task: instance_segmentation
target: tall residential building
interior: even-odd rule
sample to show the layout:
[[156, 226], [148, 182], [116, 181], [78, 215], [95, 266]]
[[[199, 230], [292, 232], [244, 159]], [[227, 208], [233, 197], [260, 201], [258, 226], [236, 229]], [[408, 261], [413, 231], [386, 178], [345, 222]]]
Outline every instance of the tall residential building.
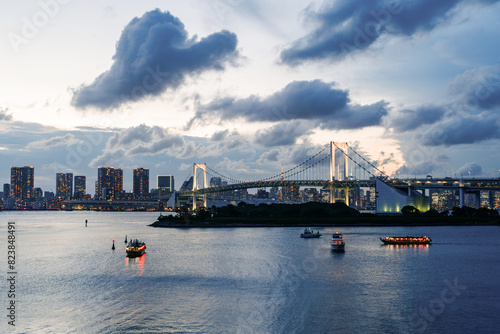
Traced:
[[82, 198], [86, 193], [86, 176], [75, 176], [74, 179], [75, 183], [74, 190], [74, 197], [78, 199]]
[[57, 173], [56, 176], [56, 197], [70, 199], [68, 198], [72, 198], [73, 180], [73, 173]]
[[10, 184], [7, 183], [3, 185], [3, 201], [5, 201], [9, 198], [10, 194]]
[[114, 198], [115, 182], [114, 167], [99, 167], [98, 172], [96, 192], [96, 199], [103, 200], [113, 200]]
[[157, 187], [160, 192], [160, 194], [165, 193], [170, 193], [174, 191], [174, 176], [172, 175], [158, 175], [157, 178]]
[[147, 197], [149, 193], [149, 169], [139, 168], [134, 168], [133, 173], [133, 193], [137, 196], [143, 198]]
[[30, 166], [26, 166], [24, 167], [11, 167], [11, 184], [10, 188], [11, 196], [15, 199], [29, 199], [33, 198], [34, 182], [34, 167]]
[[123, 170], [120, 168], [116, 168], [118, 169], [114, 169], [114, 191], [115, 197], [123, 192]]

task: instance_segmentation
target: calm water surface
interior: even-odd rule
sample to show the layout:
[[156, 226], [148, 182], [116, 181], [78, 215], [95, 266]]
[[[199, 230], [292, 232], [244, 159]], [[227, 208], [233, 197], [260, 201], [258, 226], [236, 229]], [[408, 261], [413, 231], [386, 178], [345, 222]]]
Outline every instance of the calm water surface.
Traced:
[[[5, 212], [0, 212], [0, 266], [2, 310], [0, 333], [499, 333], [500, 326], [500, 227], [366, 227], [322, 228], [322, 239], [300, 239], [301, 228], [166, 229], [147, 227], [157, 217], [157, 213], [51, 212]], [[7, 324], [7, 221], [16, 221], [17, 264], [16, 301], [16, 328]], [[388, 235], [429, 235], [435, 243], [426, 247], [402, 247], [384, 246], [378, 238]], [[146, 241], [148, 249], [144, 257], [133, 259], [125, 258], [124, 235]], [[329, 248], [330, 234], [338, 230], [346, 240], [346, 253], [332, 253]], [[116, 250], [110, 250], [115, 237]]]

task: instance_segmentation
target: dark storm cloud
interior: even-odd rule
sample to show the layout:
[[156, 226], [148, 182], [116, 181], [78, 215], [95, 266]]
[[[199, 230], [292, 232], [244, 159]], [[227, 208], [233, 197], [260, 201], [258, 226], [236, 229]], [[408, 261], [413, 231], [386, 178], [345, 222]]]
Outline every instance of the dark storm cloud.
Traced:
[[237, 38], [235, 34], [225, 30], [208, 36], [198, 41], [196, 37], [190, 38], [181, 21], [168, 12], [162, 12], [157, 9], [146, 13], [140, 18], [134, 18], [124, 29], [116, 46], [116, 54], [112, 57], [114, 61], [110, 69], [99, 76], [89, 85], [80, 87], [74, 92], [72, 103], [75, 107], [82, 108], [93, 106], [101, 109], [114, 108], [124, 103], [158, 95], [162, 93], [168, 88], [174, 89], [182, 84], [188, 75], [197, 75], [206, 70], [222, 70], [224, 65], [237, 57]]
[[324, 117], [343, 109], [349, 101], [348, 92], [346, 91], [334, 88], [335, 84], [331, 83], [326, 83], [320, 80], [312, 81], [295, 81], [289, 84], [281, 90], [266, 98], [261, 98], [256, 96], [252, 96], [244, 99], [226, 98], [217, 99], [204, 108], [209, 111], [218, 111], [222, 120], [242, 117], [250, 121], [277, 121], [297, 119], [311, 119]]
[[217, 99], [206, 105], [200, 107], [195, 117], [188, 123], [188, 127], [194, 123], [206, 120], [218, 116], [222, 121], [238, 118], [243, 118], [251, 122], [263, 121], [268, 122], [276, 122], [294, 120], [313, 120], [324, 128], [338, 129], [343, 128], [356, 128], [380, 124], [382, 116], [386, 114], [387, 103], [383, 101], [378, 102], [372, 105], [362, 106], [351, 104], [348, 91], [336, 88], [335, 83], [326, 83], [320, 80], [311, 81], [295, 81], [290, 83], [281, 90], [265, 98], [254, 96], [242, 99], [227, 97]]
[[355, 129], [378, 125], [380, 125], [382, 118], [388, 113], [389, 103], [385, 101], [380, 101], [369, 105], [351, 105], [346, 108], [333, 117], [321, 120], [320, 124], [321, 128], [328, 129]]
[[448, 146], [462, 144], [471, 144], [491, 139], [496, 139], [500, 138], [500, 127], [498, 114], [486, 112], [476, 115], [469, 115], [462, 117], [453, 117], [437, 123], [432, 126], [421, 135], [421, 144], [429, 146], [434, 146], [443, 145]]
[[428, 31], [434, 29], [437, 25], [450, 19], [455, 13], [460, 4], [480, 3], [487, 4], [498, 2], [493, 0], [477, 0], [473, 1], [457, 0], [422, 0], [418, 1], [408, 0], [369, 1], [361, 0], [343, 0], [332, 2], [328, 2], [318, 11], [307, 10], [306, 14], [309, 21], [318, 23], [316, 29], [305, 36], [295, 41], [281, 53], [281, 61], [292, 66], [306, 60], [322, 59], [327, 58], [338, 59], [350, 53], [366, 49], [384, 34], [411, 36], [420, 31]]
[[427, 105], [429, 106], [421, 106], [414, 109], [407, 109], [401, 110], [397, 116], [390, 122], [390, 125], [395, 131], [400, 133], [409, 131], [414, 130], [425, 124], [433, 124], [440, 120], [446, 114], [446, 109], [442, 106]]

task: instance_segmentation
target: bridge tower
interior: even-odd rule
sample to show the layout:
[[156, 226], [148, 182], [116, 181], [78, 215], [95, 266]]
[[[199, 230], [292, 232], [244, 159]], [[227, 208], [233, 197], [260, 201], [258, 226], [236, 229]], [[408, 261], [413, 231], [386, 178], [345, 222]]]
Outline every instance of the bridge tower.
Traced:
[[[339, 142], [341, 143], [330, 141], [330, 180], [331, 184], [330, 193], [330, 203], [335, 203], [336, 198], [336, 190], [334, 180], [339, 180], [340, 181], [348, 179], [348, 146], [346, 142]], [[340, 149], [343, 153], [343, 175], [342, 180], [340, 179], [338, 174], [336, 179], [335, 175], [336, 168], [335, 163], [335, 152]], [[349, 187], [343, 187], [344, 197], [343, 199], [345, 204], [349, 207], [349, 195], [348, 197]]]
[[[193, 184], [192, 188], [193, 194], [192, 202], [193, 201], [192, 205], [192, 209], [196, 211], [197, 205], [196, 207], [197, 195], [196, 193], [199, 188], [198, 189], [197, 176], [197, 169], [199, 169], [203, 170], [203, 188], [207, 188], [207, 179], [206, 164], [198, 164], [194, 163], [193, 168]], [[207, 207], [207, 195], [203, 193], [203, 202], [205, 207]]]

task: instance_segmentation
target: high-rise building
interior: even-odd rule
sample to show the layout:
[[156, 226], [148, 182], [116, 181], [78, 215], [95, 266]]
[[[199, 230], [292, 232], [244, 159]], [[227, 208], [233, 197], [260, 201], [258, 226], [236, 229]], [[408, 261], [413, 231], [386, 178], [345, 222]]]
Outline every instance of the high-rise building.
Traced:
[[96, 199], [101, 200], [113, 200], [114, 198], [115, 182], [114, 167], [99, 167], [98, 172], [96, 192]]
[[123, 170], [120, 168], [116, 168], [118, 169], [114, 169], [114, 192], [115, 196], [122, 193], [123, 191]]
[[164, 193], [170, 193], [174, 191], [174, 176], [172, 175], [158, 175], [157, 178], [157, 187], [160, 192], [160, 195]]
[[10, 194], [10, 184], [7, 183], [3, 185], [3, 201], [5, 201], [9, 198]]
[[11, 196], [15, 199], [29, 199], [33, 198], [34, 182], [34, 167], [30, 166], [26, 166], [24, 167], [11, 167], [11, 184], [10, 188]]
[[149, 194], [149, 169], [139, 168], [134, 168], [133, 173], [133, 191], [134, 195], [140, 198], [146, 198]]
[[260, 199], [265, 199], [269, 198], [269, 192], [266, 191], [266, 188], [259, 188], [257, 191], [257, 198]]
[[34, 198], [37, 199], [41, 199], [43, 196], [43, 192], [41, 188], [37, 187], [35, 188], [34, 189]]
[[68, 199], [72, 197], [73, 179], [73, 173], [57, 173], [56, 176], [56, 197]]
[[75, 183], [74, 192], [74, 197], [78, 199], [81, 199], [86, 193], [86, 176], [75, 176], [74, 179]]

